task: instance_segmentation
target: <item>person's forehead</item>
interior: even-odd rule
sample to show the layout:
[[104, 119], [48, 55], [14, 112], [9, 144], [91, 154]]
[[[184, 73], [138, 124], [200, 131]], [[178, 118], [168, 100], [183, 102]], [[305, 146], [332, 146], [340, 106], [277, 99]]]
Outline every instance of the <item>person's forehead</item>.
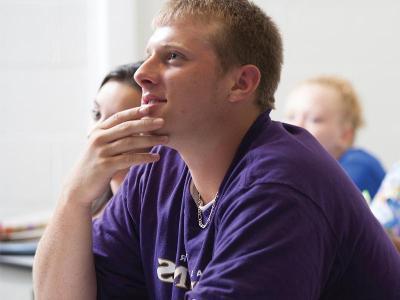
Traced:
[[340, 103], [339, 99], [340, 95], [334, 88], [327, 85], [316, 83], [306, 83], [301, 85], [294, 91], [293, 95], [296, 97], [312, 100], [315, 102], [330, 103], [339, 105]]
[[204, 23], [200, 26], [199, 21], [195, 21], [185, 20], [186, 21], [175, 22], [168, 24], [156, 27], [153, 33], [148, 42], [146, 49], [147, 52], [152, 49], [156, 47], [163, 46], [173, 46], [190, 47], [194, 46], [207, 47], [211, 47], [211, 36], [215, 31], [215, 26], [210, 26]]
[[298, 110], [321, 111], [329, 111], [339, 105], [336, 98], [336, 94], [329, 90], [325, 90], [323, 87], [313, 84], [306, 84], [298, 87], [290, 94], [287, 105], [287, 109], [294, 111]]

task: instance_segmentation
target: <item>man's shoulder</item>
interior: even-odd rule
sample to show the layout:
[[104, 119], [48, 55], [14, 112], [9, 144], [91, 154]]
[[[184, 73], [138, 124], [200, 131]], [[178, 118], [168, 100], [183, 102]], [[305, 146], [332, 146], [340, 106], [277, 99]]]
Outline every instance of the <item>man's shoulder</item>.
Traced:
[[301, 128], [278, 122], [273, 122], [261, 132], [253, 141], [238, 163], [236, 167], [241, 173], [241, 176], [247, 176], [247, 183], [255, 183], [253, 182], [266, 183], [276, 182], [296, 187], [303, 182], [313, 180], [317, 177], [322, 177], [329, 172], [330, 174], [340, 173], [337, 163], [308, 132]]
[[324, 150], [320, 144], [306, 131], [298, 127], [276, 122], [272, 122], [268, 127], [263, 129], [232, 170], [231, 177], [231, 185], [238, 189], [246, 190], [249, 186], [254, 186], [258, 185], [267, 189], [274, 187], [276, 192], [290, 194], [293, 199], [307, 199], [308, 204], [318, 207], [329, 220], [330, 224], [340, 224], [339, 220], [333, 220], [341, 214], [337, 212], [341, 209], [348, 211], [351, 204], [347, 199], [355, 199], [361, 205], [364, 200], [336, 160]]

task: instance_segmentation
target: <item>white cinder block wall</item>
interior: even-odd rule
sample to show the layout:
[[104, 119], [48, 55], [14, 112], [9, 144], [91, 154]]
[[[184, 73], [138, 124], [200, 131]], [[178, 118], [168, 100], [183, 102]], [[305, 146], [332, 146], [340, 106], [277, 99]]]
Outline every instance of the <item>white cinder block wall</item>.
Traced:
[[[163, 0], [0, 0], [0, 193], [0, 219], [6, 216], [54, 207], [62, 181], [84, 145], [91, 103], [101, 78], [112, 66], [142, 58], [146, 41], [151, 33], [150, 22], [153, 15], [160, 7]], [[277, 93], [277, 110], [273, 112], [273, 118], [280, 119], [286, 96], [295, 83], [309, 76], [322, 73], [331, 73], [345, 76], [352, 80], [363, 101], [367, 126], [360, 134], [357, 143], [366, 147], [379, 156], [387, 167], [400, 158], [400, 121], [399, 117], [400, 103], [397, 88], [400, 75], [400, 2], [395, 0], [369, 1], [356, 0], [346, 1], [306, 0], [254, 0], [274, 18], [283, 33], [285, 48], [285, 61], [281, 84]]]
[[0, 110], [0, 190], [2, 195], [0, 199], [0, 217], [42, 209], [53, 205], [62, 177], [79, 150], [84, 133], [87, 113], [87, 59], [86, 44], [87, 40], [86, 15], [86, 1], [41, 0], [43, 1], [1, 0], [0, 5]]
[[142, 57], [142, 49], [138, 50], [137, 35], [137, 1], [125, 0], [0, 0], [0, 7], [0, 155], [0, 219], [10, 216], [28, 213], [54, 207], [63, 180], [82, 150], [90, 123], [89, 118], [92, 101], [101, 79], [112, 66], [136, 60]]

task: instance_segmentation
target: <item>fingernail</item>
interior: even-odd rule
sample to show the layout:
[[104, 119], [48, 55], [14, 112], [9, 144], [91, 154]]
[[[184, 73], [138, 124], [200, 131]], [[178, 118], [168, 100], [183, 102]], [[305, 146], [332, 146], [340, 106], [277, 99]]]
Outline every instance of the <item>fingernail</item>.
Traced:
[[149, 110], [149, 106], [147, 105], [143, 105], [139, 108], [139, 112], [142, 113], [147, 113]]
[[162, 118], [157, 118], [153, 120], [153, 123], [156, 125], [163, 125], [164, 121]]

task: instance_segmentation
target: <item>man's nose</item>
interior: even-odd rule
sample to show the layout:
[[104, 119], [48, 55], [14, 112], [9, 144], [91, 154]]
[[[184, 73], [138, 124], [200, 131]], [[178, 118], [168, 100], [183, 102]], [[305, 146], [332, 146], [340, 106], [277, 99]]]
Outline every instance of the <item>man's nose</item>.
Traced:
[[157, 63], [154, 58], [148, 58], [147, 60], [143, 62], [143, 63], [135, 73], [134, 76], [135, 81], [143, 88], [145, 88], [149, 86], [149, 85], [153, 85], [157, 83], [158, 82], [158, 78]]

